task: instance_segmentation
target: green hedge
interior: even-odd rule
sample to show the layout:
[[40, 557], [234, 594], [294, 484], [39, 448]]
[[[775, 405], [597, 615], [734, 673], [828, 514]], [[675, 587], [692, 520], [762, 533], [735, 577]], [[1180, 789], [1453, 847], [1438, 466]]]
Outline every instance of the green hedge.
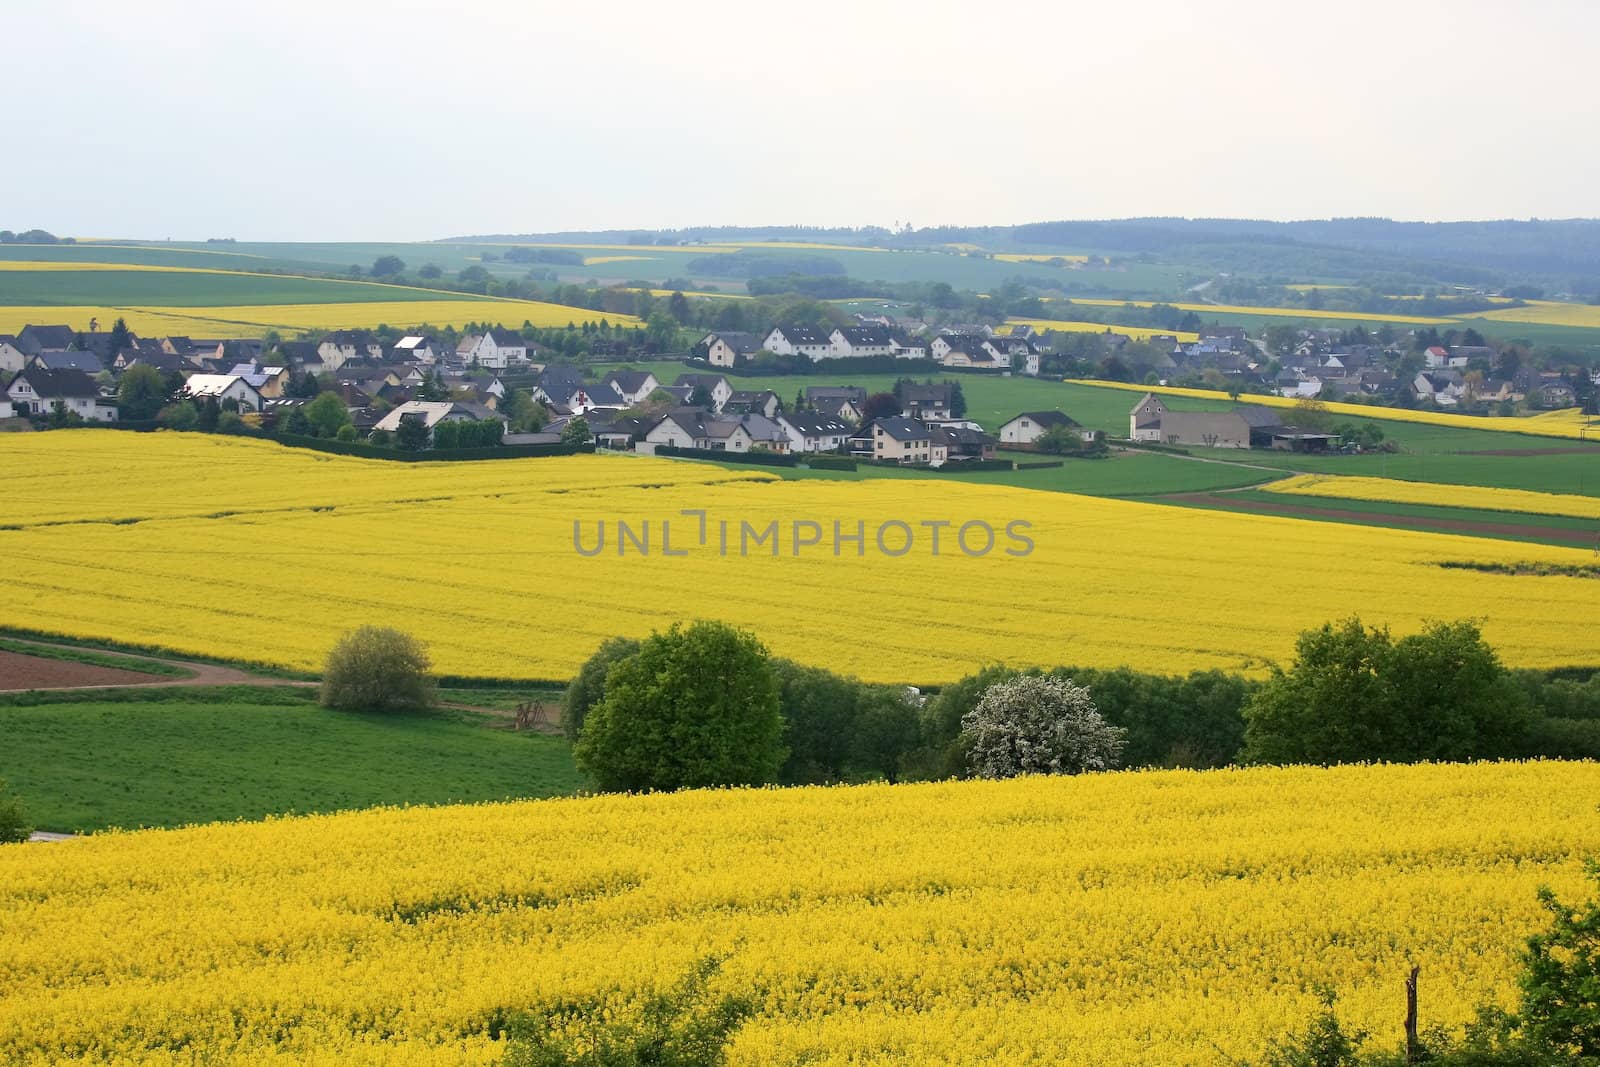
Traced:
[[654, 453], [659, 456], [711, 460], [759, 465], [790, 467], [797, 467], [797, 459], [794, 455], [764, 452], [736, 452], [658, 445]]
[[806, 458], [805, 465], [812, 469], [827, 470], [855, 471], [858, 467], [858, 462], [854, 457], [825, 455], [811, 455]]
[[1014, 468], [1019, 471], [1024, 470], [1047, 469], [1064, 467], [1065, 464], [1063, 460], [1053, 460], [1055, 461], [1033, 462], [1016, 462]]

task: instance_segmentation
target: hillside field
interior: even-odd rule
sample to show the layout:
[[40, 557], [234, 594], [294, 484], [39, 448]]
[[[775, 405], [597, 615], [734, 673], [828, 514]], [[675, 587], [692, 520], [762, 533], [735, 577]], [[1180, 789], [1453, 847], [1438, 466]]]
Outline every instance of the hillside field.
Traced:
[[644, 991], [671, 985], [700, 959], [723, 960], [712, 987], [748, 994], [756, 1009], [730, 1045], [733, 1066], [1227, 1064], [1252, 1059], [1315, 1012], [1319, 987], [1338, 992], [1341, 1015], [1391, 1049], [1399, 1042], [1405, 973], [1423, 967], [1423, 1024], [1461, 1027], [1479, 1004], [1510, 1005], [1518, 945], [1544, 921], [1537, 888], [1580, 900], [1582, 858], [1600, 850], [1600, 767], [1586, 762], [1147, 772], [918, 785], [711, 791], [360, 813], [103, 836], [59, 846], [0, 846], [0, 1061], [26, 1067], [81, 1060], [135, 1067], [201, 1062], [341, 1065], [494, 1064], [503, 1050], [498, 1030], [512, 1014], [568, 997], [598, 997], [625, 1018]]
[[[77, 430], [0, 438], [0, 461], [17, 473], [0, 550], [12, 565], [0, 626], [315, 670], [341, 627], [396, 620], [428, 642], [443, 672], [493, 678], [566, 679], [605, 637], [643, 634], [692, 617], [718, 618], [752, 630], [778, 654], [882, 683], [945, 684], [986, 663], [1120, 665], [1164, 674], [1202, 668], [1254, 671], [1288, 656], [1301, 629], [1353, 613], [1410, 632], [1428, 618], [1483, 617], [1485, 636], [1513, 666], [1593, 665], [1598, 641], [1592, 578], [1491, 574], [1441, 565], [1484, 560], [1589, 567], [1592, 551], [1213, 512], [968, 482], [780, 480], [764, 472], [626, 455], [402, 465], [284, 448], [268, 442], [186, 434]], [[654, 529], [654, 553], [618, 552], [617, 522]], [[663, 556], [662, 522], [673, 522], [674, 556]], [[696, 544], [697, 522], [684, 509], [705, 510], [706, 537]], [[935, 553], [929, 523], [950, 522]], [[973, 522], [967, 550], [954, 538]], [[1032, 549], [1006, 531], [1015, 522]], [[611, 539], [594, 549], [603, 522]], [[1315, 558], [1337, 566], [1293, 566]]]

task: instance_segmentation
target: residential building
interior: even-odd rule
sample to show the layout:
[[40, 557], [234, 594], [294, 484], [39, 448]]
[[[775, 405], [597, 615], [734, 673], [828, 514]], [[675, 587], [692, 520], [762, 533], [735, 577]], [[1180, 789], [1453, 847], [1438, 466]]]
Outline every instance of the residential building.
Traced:
[[769, 390], [759, 391], [734, 391], [722, 408], [722, 412], [734, 414], [756, 413], [770, 419], [776, 416], [783, 406], [775, 393]]
[[48, 351], [65, 351], [74, 348], [76, 333], [67, 325], [47, 325], [37, 326], [30, 324], [24, 327], [14, 340], [14, 345], [27, 356], [32, 357]]
[[44, 350], [30, 357], [30, 364], [48, 370], [71, 370], [80, 371], [92, 377], [105, 372], [106, 366], [97, 354], [88, 351], [70, 350]]
[[953, 418], [953, 385], [949, 383], [913, 384], [903, 386], [901, 392], [902, 416], [909, 419], [942, 421]]
[[361, 358], [375, 360], [382, 359], [383, 347], [367, 330], [346, 330], [335, 332], [324, 337], [318, 346], [318, 353], [326, 369], [336, 372], [346, 363]]
[[503, 424], [509, 421], [495, 412], [475, 404], [458, 401], [408, 401], [393, 408], [375, 423], [374, 429], [393, 433], [398, 430], [401, 420], [407, 418], [420, 418], [428, 428], [431, 442], [432, 430], [442, 421], [479, 421], [498, 418]]
[[601, 379], [601, 384], [611, 387], [627, 404], [633, 405], [641, 403], [651, 395], [660, 385], [654, 374], [648, 371], [613, 371]]
[[21, 370], [29, 358], [17, 345], [17, 339], [14, 335], [6, 334], [0, 334], [0, 371], [9, 372], [15, 372]]
[[851, 434], [851, 424], [840, 418], [814, 411], [781, 413], [775, 418], [778, 425], [784, 429], [789, 439], [789, 451], [802, 453], [831, 452], [845, 447]]
[[673, 411], [662, 417], [644, 436], [644, 441], [651, 446], [665, 445], [673, 447], [735, 452], [748, 452], [754, 440], [744, 421], [752, 416], [732, 417], [721, 417], [702, 408], [681, 408]]
[[219, 404], [231, 400], [236, 403], [240, 411], [262, 411], [264, 399], [259, 390], [253, 386], [241, 375], [202, 373], [189, 376], [185, 383], [184, 395], [194, 398], [214, 397]]
[[741, 362], [748, 362], [762, 347], [763, 337], [748, 332], [718, 331], [707, 334], [700, 343], [706, 350], [707, 362], [712, 366], [731, 367]]
[[17, 414], [48, 415], [58, 406], [88, 421], [112, 422], [118, 418], [115, 402], [103, 396], [94, 380], [83, 372], [71, 369], [51, 370], [35, 365], [29, 365], [17, 373], [7, 386], [6, 394]]
[[838, 358], [843, 354], [836, 350], [829, 331], [821, 328], [797, 324], [775, 326], [765, 337], [762, 347], [778, 355], [803, 355], [815, 362], [830, 358]]
[[999, 442], [1010, 444], [1033, 444], [1048, 431], [1057, 427], [1063, 427], [1086, 441], [1094, 441], [1099, 435], [1098, 431], [1085, 428], [1069, 416], [1058, 410], [1023, 412], [1001, 425], [999, 429]]
[[849, 442], [852, 455], [877, 461], [905, 464], [941, 465], [947, 459], [947, 446], [942, 438], [936, 442], [927, 424], [919, 420], [900, 416], [891, 416], [872, 421], [852, 436]]
[[496, 327], [483, 334], [472, 354], [470, 362], [480, 366], [496, 369], [505, 369], [513, 363], [526, 363], [528, 356], [528, 345], [519, 333]]
[[727, 379], [720, 375], [691, 373], [679, 375], [676, 382], [677, 386], [686, 386], [692, 391], [704, 386], [711, 401], [712, 410], [720, 412], [732, 395], [734, 391]]

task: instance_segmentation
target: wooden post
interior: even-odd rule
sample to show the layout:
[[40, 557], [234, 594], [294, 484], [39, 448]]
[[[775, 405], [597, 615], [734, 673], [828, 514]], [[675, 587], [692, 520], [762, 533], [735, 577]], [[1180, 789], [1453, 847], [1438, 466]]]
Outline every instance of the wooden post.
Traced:
[[1406, 981], [1407, 1006], [1405, 1023], [1406, 1039], [1406, 1052], [1405, 1061], [1407, 1065], [1419, 1064], [1423, 1056], [1418, 1036], [1418, 978], [1420, 971], [1420, 966], [1413, 966]]

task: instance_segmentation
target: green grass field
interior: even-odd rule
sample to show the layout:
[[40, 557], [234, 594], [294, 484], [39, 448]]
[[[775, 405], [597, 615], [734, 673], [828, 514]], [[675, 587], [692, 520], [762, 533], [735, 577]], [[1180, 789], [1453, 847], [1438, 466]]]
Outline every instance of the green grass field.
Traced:
[[[1159, 453], [1120, 452], [1101, 460], [1066, 459], [1061, 467], [1029, 470], [962, 472], [957, 464], [947, 472], [860, 465], [855, 471], [813, 470], [806, 468], [771, 468], [772, 472], [786, 479], [857, 480], [876, 478], [917, 479], [930, 482], [959, 481], [1098, 496], [1135, 497], [1173, 493], [1203, 492], [1258, 484], [1278, 477], [1274, 471], [1254, 470], [1237, 464], [1201, 462]], [[1049, 461], [1052, 457], [1032, 453], [1000, 452], [997, 457], [1023, 462]], [[747, 464], [727, 465], [749, 470]]]
[[487, 726], [505, 721], [449, 711], [433, 715], [372, 716], [328, 711], [301, 697], [278, 690], [261, 691], [253, 704], [249, 692], [194, 690], [157, 700], [44, 703], [33, 706], [0, 705], [0, 776], [24, 802], [30, 821], [42, 830], [85, 831], [114, 827], [162, 826], [399, 804], [466, 802], [569, 794], [584, 786], [563, 739]]
[[199, 307], [437, 300], [449, 297], [433, 291], [406, 287], [310, 278], [200, 272], [134, 270], [44, 271], [0, 270], [0, 306], [110, 306]]

